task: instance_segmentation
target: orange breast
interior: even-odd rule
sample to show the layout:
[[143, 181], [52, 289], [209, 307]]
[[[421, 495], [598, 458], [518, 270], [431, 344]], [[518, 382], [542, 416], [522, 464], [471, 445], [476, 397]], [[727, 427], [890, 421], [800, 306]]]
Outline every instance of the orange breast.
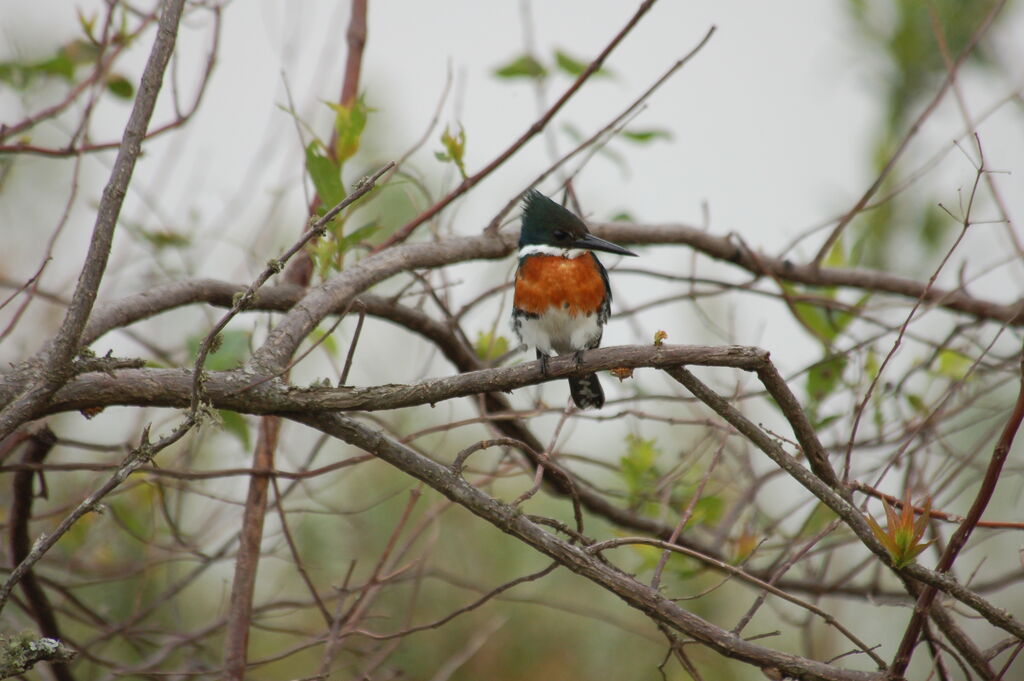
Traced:
[[528, 257], [520, 266], [516, 274], [514, 306], [531, 314], [540, 314], [552, 307], [561, 307], [573, 315], [588, 315], [597, 311], [605, 297], [605, 285], [594, 256], [588, 252], [581, 256], [571, 259], [558, 256], [536, 255]]

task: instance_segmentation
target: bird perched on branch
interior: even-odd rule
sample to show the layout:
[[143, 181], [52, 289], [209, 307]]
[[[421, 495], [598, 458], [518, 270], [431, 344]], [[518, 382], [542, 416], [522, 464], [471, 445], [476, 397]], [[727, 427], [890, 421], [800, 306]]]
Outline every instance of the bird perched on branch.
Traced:
[[[578, 364], [582, 362], [582, 351], [600, 346], [604, 326], [608, 319], [612, 297], [607, 272], [592, 251], [602, 251], [635, 257], [633, 252], [592, 235], [582, 220], [565, 208], [535, 190], [530, 190], [524, 199], [519, 250], [519, 263], [515, 278], [512, 326], [520, 341], [535, 348], [545, 374], [550, 353], [561, 355], [575, 353]], [[573, 402], [581, 409], [602, 407], [605, 399], [597, 374], [568, 378]]]

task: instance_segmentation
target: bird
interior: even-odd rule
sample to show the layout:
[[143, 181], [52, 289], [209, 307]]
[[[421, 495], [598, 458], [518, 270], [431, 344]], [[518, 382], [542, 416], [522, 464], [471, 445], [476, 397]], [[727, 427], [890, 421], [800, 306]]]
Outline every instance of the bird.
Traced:
[[[594, 236], [578, 216], [533, 188], [524, 196], [518, 256], [519, 260], [514, 281], [512, 328], [522, 344], [534, 347], [543, 373], [547, 374], [548, 360], [552, 353], [559, 355], [574, 354], [578, 365], [582, 362], [582, 351], [600, 346], [604, 326], [608, 321], [612, 296], [607, 271], [593, 252], [600, 251], [629, 256], [637, 256], [632, 251]], [[568, 378], [573, 401], [579, 409], [602, 408], [605, 398], [597, 374]]]

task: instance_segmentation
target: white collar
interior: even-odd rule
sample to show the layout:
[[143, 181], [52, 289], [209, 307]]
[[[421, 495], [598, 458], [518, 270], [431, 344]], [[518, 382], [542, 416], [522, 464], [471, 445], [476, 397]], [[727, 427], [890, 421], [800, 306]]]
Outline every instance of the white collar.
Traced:
[[566, 249], [548, 245], [537, 244], [523, 246], [519, 250], [519, 258], [531, 255], [543, 255], [556, 256], [568, 259], [574, 259], [583, 255], [588, 252], [586, 249], [570, 248]]

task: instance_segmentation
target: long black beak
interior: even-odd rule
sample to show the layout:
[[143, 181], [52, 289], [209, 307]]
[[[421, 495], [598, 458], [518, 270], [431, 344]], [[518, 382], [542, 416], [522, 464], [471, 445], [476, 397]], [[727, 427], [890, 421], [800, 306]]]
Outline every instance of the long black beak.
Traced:
[[627, 249], [588, 233], [583, 236], [572, 243], [572, 247], [585, 249], [602, 251], [629, 256], [637, 256], [637, 254]]

